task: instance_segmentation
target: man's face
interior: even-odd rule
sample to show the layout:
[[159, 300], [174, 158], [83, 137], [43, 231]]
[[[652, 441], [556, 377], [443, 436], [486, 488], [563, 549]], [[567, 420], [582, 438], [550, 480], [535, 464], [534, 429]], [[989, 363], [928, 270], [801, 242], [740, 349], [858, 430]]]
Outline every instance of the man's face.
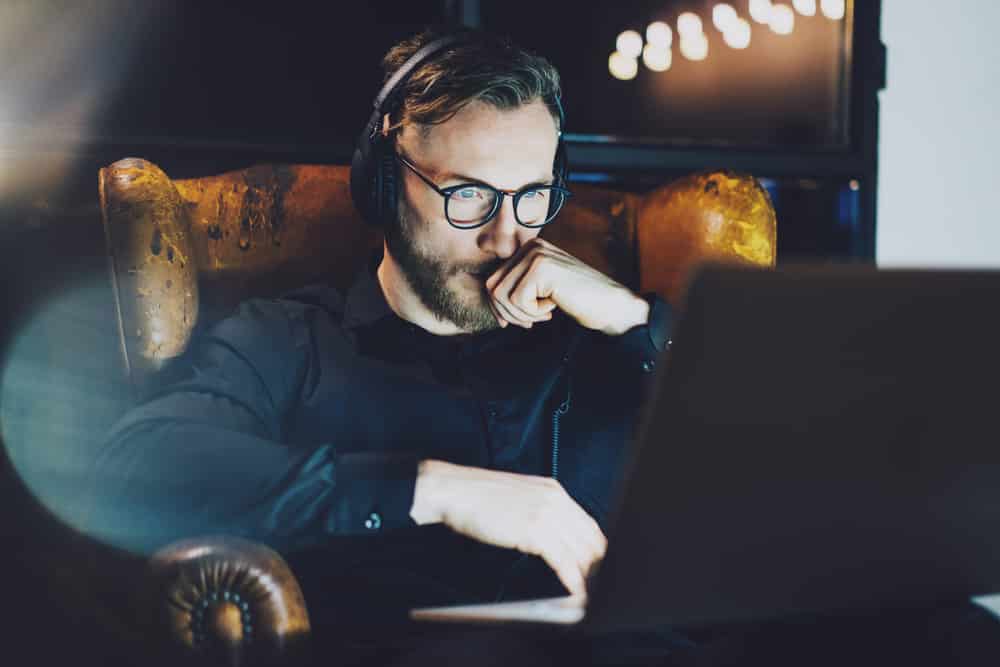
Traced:
[[[437, 319], [450, 321], [467, 333], [485, 331], [499, 326], [489, 306], [484, 284], [487, 277], [527, 241], [536, 236], [540, 230], [523, 227], [515, 221], [512, 198], [507, 195], [495, 217], [482, 227], [466, 230], [451, 227], [444, 213], [444, 198], [405, 167], [401, 167], [400, 223], [387, 231], [388, 250], [417, 296]], [[550, 182], [558, 137], [554, 118], [541, 100], [512, 110], [503, 111], [479, 102], [470, 103], [452, 118], [423, 132], [412, 126], [403, 127], [396, 148], [440, 188], [470, 182], [482, 182], [503, 190], [516, 190], [533, 183]]]

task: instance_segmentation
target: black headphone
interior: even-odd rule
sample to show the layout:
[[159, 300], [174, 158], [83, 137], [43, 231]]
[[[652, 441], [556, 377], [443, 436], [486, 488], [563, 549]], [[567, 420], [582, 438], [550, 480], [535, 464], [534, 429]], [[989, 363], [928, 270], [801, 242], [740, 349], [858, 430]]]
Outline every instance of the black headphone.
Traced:
[[[384, 115], [392, 110], [398, 100], [394, 99], [397, 89], [414, 69], [434, 55], [454, 44], [476, 39], [476, 32], [466, 31], [445, 36], [428, 43], [411, 56], [386, 82], [373, 102], [374, 111], [358, 139], [352, 159], [350, 179], [351, 195], [355, 206], [367, 222], [374, 225], [382, 225], [395, 220], [397, 215], [397, 184], [399, 180], [399, 167], [391, 137], [383, 136], [382, 127]], [[560, 99], [556, 97], [555, 101], [559, 117], [559, 136], [553, 169], [556, 185], [565, 187], [568, 170], [565, 148], [562, 138], [564, 115]], [[554, 197], [551, 206], [559, 206]]]

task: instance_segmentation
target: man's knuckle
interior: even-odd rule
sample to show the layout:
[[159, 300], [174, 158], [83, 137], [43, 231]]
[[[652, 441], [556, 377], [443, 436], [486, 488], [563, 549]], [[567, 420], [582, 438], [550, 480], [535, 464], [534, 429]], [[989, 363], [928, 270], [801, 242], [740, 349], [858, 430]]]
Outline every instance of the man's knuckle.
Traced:
[[549, 264], [550, 261], [547, 255], [538, 254], [533, 258], [529, 267], [529, 272], [536, 276], [545, 271]]

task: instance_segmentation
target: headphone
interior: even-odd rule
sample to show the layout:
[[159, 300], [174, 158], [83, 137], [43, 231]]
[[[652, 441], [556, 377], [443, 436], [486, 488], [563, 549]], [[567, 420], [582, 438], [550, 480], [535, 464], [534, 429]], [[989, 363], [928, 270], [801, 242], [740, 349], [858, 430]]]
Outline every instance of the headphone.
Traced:
[[[470, 42], [477, 37], [476, 32], [466, 31], [445, 36], [430, 42], [421, 48], [393, 73], [379, 92], [373, 103], [374, 110], [357, 141], [351, 164], [350, 185], [352, 200], [366, 222], [378, 226], [393, 222], [398, 214], [397, 207], [398, 185], [400, 181], [399, 166], [391, 137], [383, 136], [382, 125], [385, 114], [392, 112], [398, 101], [395, 97], [398, 89], [412, 71], [436, 54], [457, 43]], [[555, 101], [559, 118], [559, 135], [553, 168], [556, 185], [565, 187], [568, 170], [565, 148], [562, 137], [564, 114], [560, 99], [556, 96]], [[558, 203], [554, 198], [550, 205], [550, 213]]]

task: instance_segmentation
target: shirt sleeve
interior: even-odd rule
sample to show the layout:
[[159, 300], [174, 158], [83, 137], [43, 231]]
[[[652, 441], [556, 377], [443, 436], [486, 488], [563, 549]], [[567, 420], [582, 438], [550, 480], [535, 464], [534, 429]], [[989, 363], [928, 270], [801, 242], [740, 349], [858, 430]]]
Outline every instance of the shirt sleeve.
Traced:
[[654, 293], [649, 293], [642, 296], [650, 305], [648, 323], [631, 328], [620, 336], [619, 343], [627, 358], [627, 363], [633, 363], [644, 371], [649, 372], [654, 368], [658, 359], [671, 343], [674, 314], [670, 304]]
[[311, 336], [306, 305], [279, 301], [251, 301], [201, 339], [192, 351], [191, 375], [154, 395], [151, 399], [129, 412], [113, 427], [95, 461], [92, 530], [100, 536], [126, 548], [148, 552], [177, 539], [207, 534], [238, 535], [285, 550], [308, 546], [333, 535], [370, 534], [414, 524], [410, 517], [417, 463], [413, 456], [388, 453], [337, 453], [336, 440], [311, 446], [290, 446], [282, 441], [284, 426], [298, 398], [311, 361]]

